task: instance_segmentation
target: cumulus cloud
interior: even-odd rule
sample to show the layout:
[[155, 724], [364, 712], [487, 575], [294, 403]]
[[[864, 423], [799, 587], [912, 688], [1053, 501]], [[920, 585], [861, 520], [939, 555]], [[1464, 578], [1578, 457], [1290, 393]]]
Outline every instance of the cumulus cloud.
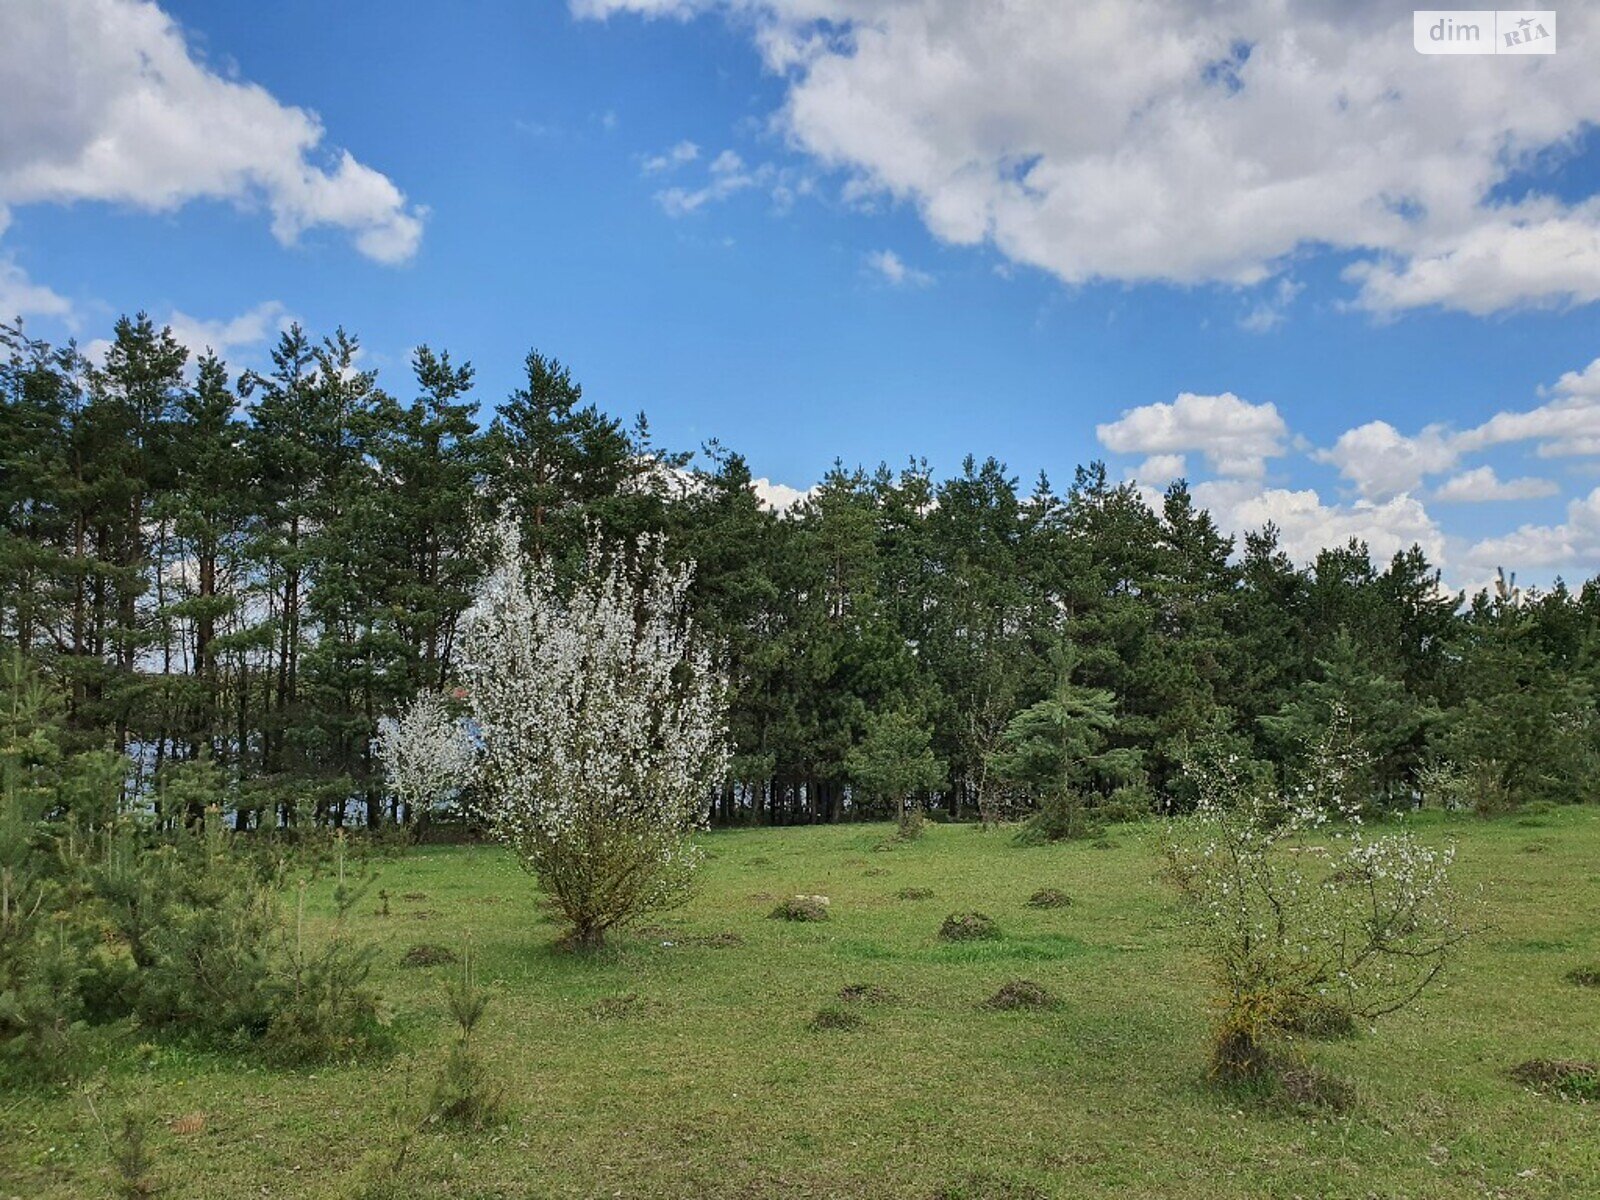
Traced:
[[[1466, 455], [1513, 443], [1535, 441], [1535, 453], [1542, 458], [1600, 455], [1600, 362], [1599, 358], [1581, 371], [1567, 371], [1547, 393], [1550, 399], [1530, 409], [1501, 411], [1475, 427], [1459, 431], [1433, 424], [1410, 436], [1387, 422], [1379, 419], [1344, 432], [1331, 447], [1312, 452], [1315, 459], [1335, 465], [1365, 499], [1378, 500], [1419, 489], [1427, 477], [1453, 471]], [[1482, 466], [1451, 479], [1438, 492], [1439, 499], [1523, 499], [1554, 494], [1554, 484], [1535, 478], [1499, 481], [1490, 469]]]
[[934, 282], [933, 276], [926, 272], [907, 265], [894, 250], [884, 249], [866, 254], [866, 265], [892, 286], [928, 286]]
[[1524, 477], [1507, 480], [1500, 480], [1492, 466], [1481, 466], [1453, 476], [1437, 488], [1433, 498], [1445, 502], [1483, 502], [1524, 500], [1550, 497], [1558, 494], [1560, 489], [1554, 481], [1533, 477]]
[[[170, 330], [175, 340], [190, 352], [191, 363], [208, 352], [215, 352], [219, 357], [226, 358], [240, 351], [258, 347], [270, 337], [287, 328], [294, 319], [282, 303], [274, 300], [261, 303], [246, 312], [231, 318], [207, 319], [193, 317], [176, 309], [161, 324]], [[107, 354], [113, 344], [108, 338], [93, 338], [80, 348], [93, 364], [104, 366]], [[364, 355], [365, 347], [357, 347], [357, 361]]]
[[1600, 400], [1600, 358], [1597, 358], [1581, 371], [1567, 371], [1559, 378], [1553, 390], [1560, 395], [1585, 397]]
[[1202, 453], [1213, 472], [1227, 477], [1260, 478], [1265, 472], [1267, 459], [1285, 454], [1286, 423], [1272, 403], [1252, 404], [1229, 392], [1218, 395], [1180, 394], [1173, 403], [1153, 403], [1128, 410], [1115, 422], [1097, 425], [1096, 432], [1101, 443], [1114, 452], [1153, 455], [1174, 455], [1192, 451]]
[[308, 230], [327, 226], [347, 233], [360, 253], [381, 263], [402, 263], [416, 254], [426, 211], [412, 204], [386, 175], [324, 144], [324, 130], [314, 113], [281, 102], [259, 85], [225, 78], [194, 56], [180, 28], [155, 4], [138, 0], [21, 0], [7, 6], [0, 58], [5, 100], [0, 106], [0, 206], [100, 201], [165, 212], [201, 198], [266, 209], [274, 236], [287, 245]]
[[19, 317], [40, 316], [66, 318], [71, 316], [73, 307], [70, 301], [50, 288], [32, 281], [26, 272], [9, 257], [0, 255], [0, 321], [10, 321]]
[[785, 513], [810, 498], [815, 493], [816, 488], [799, 489], [780, 483], [776, 483], [765, 477], [752, 479], [751, 487], [760, 503], [765, 507], [780, 514]]
[[222, 357], [233, 351], [258, 345], [289, 326], [292, 320], [282, 302], [273, 300], [264, 302], [231, 319], [199, 319], [177, 310], [172, 313], [167, 323], [177, 341], [198, 357], [210, 349]]
[[1566, 522], [1554, 525], [1525, 524], [1512, 533], [1479, 541], [1465, 555], [1469, 563], [1482, 569], [1502, 565], [1519, 569], [1531, 567], [1570, 567], [1589, 574], [1600, 557], [1600, 488], [1596, 488], [1585, 497], [1572, 499], [1568, 505]]
[[1458, 440], [1449, 436], [1441, 427], [1431, 426], [1414, 436], [1404, 435], [1386, 421], [1376, 420], [1344, 432], [1331, 448], [1314, 452], [1314, 458], [1337, 466], [1342, 476], [1353, 481], [1364, 499], [1381, 499], [1416, 490], [1426, 476], [1450, 469], [1459, 457]]
[[1237, 534], [1261, 528], [1270, 523], [1279, 528], [1281, 548], [1300, 564], [1311, 561], [1322, 548], [1342, 545], [1354, 538], [1366, 543], [1375, 560], [1381, 561], [1419, 544], [1432, 562], [1439, 564], [1446, 562], [1444, 533], [1417, 498], [1401, 496], [1379, 503], [1361, 499], [1351, 504], [1326, 504], [1314, 489], [1261, 488], [1251, 482], [1223, 480], [1199, 483], [1191, 491], [1197, 504], [1210, 510], [1221, 528]]
[[1187, 475], [1186, 457], [1182, 454], [1170, 453], [1151, 455], [1129, 471], [1128, 477], [1143, 484], [1159, 487]]
[[1380, 312], [1434, 305], [1455, 308], [1480, 316], [1510, 308], [1584, 304], [1600, 299], [1600, 204], [1592, 200], [1563, 213], [1547, 202], [1533, 207], [1533, 212], [1515, 209], [1487, 211], [1479, 223], [1451, 238], [1435, 239], [1403, 260], [1352, 264], [1344, 275], [1361, 283], [1358, 306]]
[[1569, 371], [1563, 374], [1551, 390], [1555, 397], [1532, 410], [1500, 412], [1479, 426], [1460, 435], [1462, 449], [1479, 449], [1512, 442], [1534, 440], [1538, 442], [1537, 453], [1545, 458], [1600, 454], [1600, 359], [1596, 359], [1580, 372]]
[[[1381, 313], [1431, 304], [1473, 312], [1597, 299], [1600, 205], [1534, 195], [1508, 206], [1500, 188], [1543, 151], [1560, 156], [1600, 114], [1600, 78], [1590, 26], [1579, 19], [1564, 23], [1562, 53], [1550, 57], [1424, 59], [1413, 51], [1409, 10], [1374, 3], [1330, 4], [1323, 0], [1250, 0], [1224, 6], [1204, 0], [966, 3], [950, 0], [572, 0], [578, 15], [603, 18], [623, 11], [659, 18], [721, 11], [746, 30], [787, 90], [777, 121], [798, 148], [845, 175], [850, 196], [881, 194], [913, 205], [934, 235], [953, 244], [990, 244], [1014, 262], [1040, 267], [1071, 283], [1098, 279], [1253, 285], [1280, 275], [1290, 254], [1310, 246], [1356, 255], [1356, 304]], [[1276, 318], [1270, 306], [1245, 321], [1268, 328]]]

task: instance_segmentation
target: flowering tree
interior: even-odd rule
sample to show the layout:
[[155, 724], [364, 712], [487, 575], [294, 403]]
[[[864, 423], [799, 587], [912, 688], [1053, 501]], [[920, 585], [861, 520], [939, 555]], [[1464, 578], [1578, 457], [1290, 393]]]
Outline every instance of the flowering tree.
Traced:
[[1340, 783], [1351, 764], [1339, 738], [1332, 735], [1318, 743], [1306, 781], [1287, 796], [1240, 758], [1203, 747], [1185, 766], [1199, 796], [1195, 813], [1169, 822], [1163, 843], [1171, 877], [1184, 897], [1191, 924], [1216, 973], [1220, 989], [1213, 1069], [1221, 1077], [1237, 1079], [1262, 1074], [1270, 1065], [1269, 1040], [1320, 1019], [1373, 1019], [1409, 1004], [1435, 979], [1466, 932], [1447, 880], [1454, 851], [1431, 849], [1404, 831], [1371, 836], [1362, 825], [1361, 800]]
[[530, 562], [512, 524], [497, 531], [497, 562], [481, 585], [465, 626], [466, 667], [472, 706], [484, 742], [484, 810], [492, 831], [542, 883], [571, 925], [575, 944], [599, 945], [608, 929], [683, 898], [699, 858], [689, 836], [705, 819], [707, 799], [728, 768], [724, 681], [684, 610], [692, 567], [667, 567], [660, 539], [641, 538], [632, 559], [591, 546], [586, 571], [569, 595], [561, 595], [549, 559]]
[[397, 718], [384, 718], [378, 726], [378, 750], [390, 788], [408, 811], [428, 812], [434, 804], [465, 784], [473, 772], [476, 750], [465, 728], [449, 711], [438, 692], [426, 691], [419, 693]]

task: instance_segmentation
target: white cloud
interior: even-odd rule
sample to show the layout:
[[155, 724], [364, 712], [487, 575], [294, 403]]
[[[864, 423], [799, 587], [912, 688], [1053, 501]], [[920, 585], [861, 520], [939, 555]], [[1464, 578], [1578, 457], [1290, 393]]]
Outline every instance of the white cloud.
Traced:
[[933, 275], [907, 265], [893, 250], [884, 249], [866, 254], [866, 264], [891, 285], [896, 286], [908, 285], [920, 287], [931, 285], [934, 281]]
[[797, 196], [809, 194], [814, 186], [812, 180], [791, 168], [781, 168], [773, 163], [749, 164], [733, 149], [724, 149], [708, 164], [706, 180], [700, 187], [674, 186], [657, 191], [654, 198], [668, 215], [675, 218], [688, 216], [711, 204], [725, 200], [738, 193], [753, 189], [766, 190], [776, 212], [787, 212]]
[[[1581, 372], [1568, 371], [1552, 386], [1553, 398], [1528, 410], [1502, 410], [1474, 428], [1455, 432], [1441, 425], [1429, 425], [1413, 436], [1402, 433], [1386, 421], [1376, 420], [1344, 432], [1331, 447], [1313, 452], [1313, 458], [1337, 466], [1342, 476], [1355, 484], [1363, 498], [1378, 500], [1418, 489], [1427, 477], [1453, 471], [1465, 455], [1516, 442], [1535, 441], [1537, 456], [1545, 458], [1600, 455], [1600, 362], [1598, 358]], [[1554, 484], [1531, 478], [1500, 482], [1488, 467], [1479, 467], [1445, 483], [1438, 492], [1438, 499], [1521, 499], [1554, 494]], [[1493, 487], [1486, 493], [1480, 490], [1492, 481]]]
[[1600, 453], [1600, 359], [1596, 359], [1581, 372], [1567, 371], [1552, 388], [1555, 398], [1531, 410], [1500, 412], [1481, 425], [1461, 435], [1460, 444], [1465, 449], [1477, 449], [1517, 441], [1538, 440], [1538, 455], [1546, 458]]
[[643, 170], [647, 173], [659, 173], [668, 171], [696, 160], [700, 152], [698, 145], [691, 141], [685, 140], [679, 142], [662, 154], [647, 158], [643, 164]]
[[1505, 309], [1591, 303], [1600, 298], [1600, 203], [1591, 201], [1563, 213], [1548, 203], [1535, 206], [1534, 212], [1486, 211], [1479, 223], [1453, 237], [1439, 239], [1436, 245], [1419, 247], [1408, 260], [1354, 263], [1344, 274], [1362, 284], [1357, 305], [1380, 313], [1435, 304], [1481, 316]]
[[1119, 453], [1172, 454], [1193, 451], [1202, 453], [1213, 471], [1223, 476], [1257, 478], [1265, 474], [1265, 459], [1284, 455], [1287, 426], [1273, 403], [1251, 404], [1230, 392], [1219, 395], [1180, 394], [1173, 403], [1155, 403], [1126, 410], [1118, 421], [1096, 426], [1097, 438], [1109, 449]]
[[1416, 436], [1403, 435], [1386, 421], [1376, 420], [1344, 432], [1331, 449], [1314, 451], [1314, 458], [1337, 466], [1344, 477], [1353, 481], [1364, 498], [1379, 500], [1418, 489], [1425, 476], [1451, 469], [1460, 454], [1455, 441], [1439, 426], [1429, 426]]
[[199, 319], [179, 311], [173, 312], [167, 322], [175, 339], [198, 357], [209, 349], [224, 357], [232, 351], [257, 345], [287, 327], [292, 320], [281, 301], [265, 301], [244, 313], [230, 319]]
[[4, 38], [0, 38], [0, 206], [97, 200], [165, 212], [202, 198], [266, 208], [274, 236], [287, 245], [311, 228], [330, 227], [346, 231], [362, 254], [381, 263], [401, 263], [414, 255], [421, 239], [425, 210], [411, 204], [387, 176], [324, 143], [324, 130], [314, 113], [282, 103], [259, 85], [224, 78], [194, 56], [178, 26], [155, 4], [136, 0], [20, 0], [6, 6]]
[[1560, 489], [1554, 481], [1533, 477], [1524, 477], [1501, 481], [1492, 467], [1485, 465], [1457, 474], [1438, 487], [1433, 495], [1435, 499], [1444, 502], [1475, 502], [1508, 501], [1544, 498], [1558, 494]]
[[[215, 319], [196, 318], [175, 309], [162, 324], [170, 330], [175, 340], [190, 352], [192, 364], [209, 350], [225, 359], [236, 352], [258, 346], [290, 325], [293, 318], [280, 301], [266, 301], [233, 318]], [[79, 349], [96, 366], [103, 366], [113, 342], [106, 338], [93, 338]], [[356, 348], [357, 363], [365, 356], [365, 346]]]
[[816, 488], [799, 489], [761, 477], [752, 480], [751, 487], [761, 505], [782, 515], [810, 498], [815, 492]]
[[1572, 371], [1564, 372], [1553, 389], [1559, 394], [1600, 399], [1600, 358], [1596, 358], [1582, 372]]
[[1588, 575], [1600, 558], [1600, 487], [1583, 497], [1569, 501], [1566, 522], [1556, 525], [1523, 525], [1512, 533], [1479, 541], [1465, 555], [1470, 563], [1483, 568], [1503, 566], [1520, 570], [1531, 567], [1572, 567]]
[[1180, 478], [1184, 478], [1187, 473], [1187, 463], [1184, 455], [1176, 453], [1150, 455], [1127, 473], [1128, 477], [1143, 484], [1159, 487]]
[[1265, 489], [1246, 481], [1209, 481], [1190, 489], [1197, 505], [1209, 509], [1222, 529], [1238, 534], [1261, 528], [1270, 522], [1278, 527], [1282, 549], [1300, 564], [1311, 561], [1320, 549], [1341, 546], [1353, 538], [1366, 542], [1375, 561], [1381, 562], [1417, 543], [1436, 566], [1445, 562], [1444, 534], [1419, 500], [1402, 495], [1378, 504], [1364, 499], [1348, 505], [1324, 503], [1315, 489], [1292, 490], [1275, 488]]
[[[1373, 3], [1333, 4], [1323, 0], [1249, 0], [1224, 6], [1205, 0], [963, 3], [953, 0], [572, 0], [579, 16], [605, 17], [625, 10], [657, 18], [720, 10], [747, 31], [787, 90], [778, 121], [796, 147], [845, 174], [851, 197], [876, 194], [912, 204], [935, 236], [954, 244], [991, 244], [1013, 262], [1035, 265], [1073, 283], [1098, 279], [1253, 285], [1279, 275], [1291, 253], [1310, 246], [1357, 255], [1358, 304], [1380, 312], [1430, 304], [1482, 313], [1514, 305], [1588, 302], [1600, 295], [1600, 204], [1535, 196], [1509, 207], [1497, 201], [1497, 188], [1541, 150], [1567, 150], [1600, 114], [1595, 34], [1580, 10], [1563, 23], [1560, 55], [1425, 59], [1412, 49], [1409, 10]], [[1272, 310], [1245, 320], [1270, 326]]]
[[8, 256], [0, 255], [0, 321], [8, 322], [19, 317], [39, 316], [69, 318], [73, 310], [71, 302], [47, 286], [32, 282], [27, 273]]
[[1249, 332], [1266, 333], [1282, 325], [1286, 319], [1289, 307], [1304, 288], [1303, 284], [1283, 277], [1277, 281], [1267, 296], [1257, 301], [1248, 313], [1238, 321], [1240, 327]]
[[678, 217], [689, 215], [709, 203], [723, 200], [736, 193], [768, 182], [774, 176], [775, 168], [765, 164], [753, 170], [747, 167], [740, 155], [730, 149], [721, 152], [710, 164], [708, 183], [698, 188], [671, 187], [656, 193], [656, 199], [669, 216]]

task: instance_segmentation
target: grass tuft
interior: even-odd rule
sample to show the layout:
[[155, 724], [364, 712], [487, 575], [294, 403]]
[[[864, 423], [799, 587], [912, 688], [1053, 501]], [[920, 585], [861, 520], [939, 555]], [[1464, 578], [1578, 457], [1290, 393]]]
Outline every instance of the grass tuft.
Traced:
[[1519, 1064], [1510, 1071], [1510, 1078], [1541, 1093], [1552, 1093], [1564, 1099], [1588, 1102], [1600, 1101], [1600, 1064], [1588, 1061], [1564, 1059], [1530, 1059]]

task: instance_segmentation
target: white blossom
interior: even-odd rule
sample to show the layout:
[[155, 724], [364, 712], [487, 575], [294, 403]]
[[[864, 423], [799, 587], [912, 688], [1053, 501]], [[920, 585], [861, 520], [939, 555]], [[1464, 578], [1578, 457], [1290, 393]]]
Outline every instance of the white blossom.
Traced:
[[725, 683], [685, 612], [692, 567], [668, 567], [660, 538], [641, 538], [630, 557], [591, 546], [585, 576], [564, 596], [549, 561], [530, 562], [513, 523], [495, 531], [496, 562], [481, 584], [465, 623], [466, 674], [471, 706], [484, 746], [482, 806], [489, 827], [543, 883], [584, 942], [599, 941], [607, 928], [680, 898], [699, 859], [689, 836], [705, 819], [709, 797], [727, 770]]
[[[1187, 913], [1222, 985], [1219, 1045], [1234, 1055], [1302, 1018], [1313, 999], [1325, 999], [1353, 1017], [1373, 1018], [1406, 1005], [1434, 980], [1465, 933], [1448, 880], [1455, 851], [1427, 846], [1403, 828], [1373, 836], [1363, 824], [1360, 802], [1345, 793], [1347, 761], [1323, 752], [1331, 743], [1324, 739], [1305, 782], [1285, 793], [1233, 756], [1196, 754], [1185, 771], [1199, 794], [1194, 814], [1169, 821], [1164, 841], [1170, 874], [1187, 901]], [[1241, 1065], [1219, 1061], [1219, 1070]]]
[[397, 718], [384, 718], [378, 725], [378, 750], [390, 788], [401, 801], [413, 808], [428, 808], [460, 788], [472, 777], [476, 750], [463, 724], [451, 715], [438, 692], [426, 691], [419, 693]]

